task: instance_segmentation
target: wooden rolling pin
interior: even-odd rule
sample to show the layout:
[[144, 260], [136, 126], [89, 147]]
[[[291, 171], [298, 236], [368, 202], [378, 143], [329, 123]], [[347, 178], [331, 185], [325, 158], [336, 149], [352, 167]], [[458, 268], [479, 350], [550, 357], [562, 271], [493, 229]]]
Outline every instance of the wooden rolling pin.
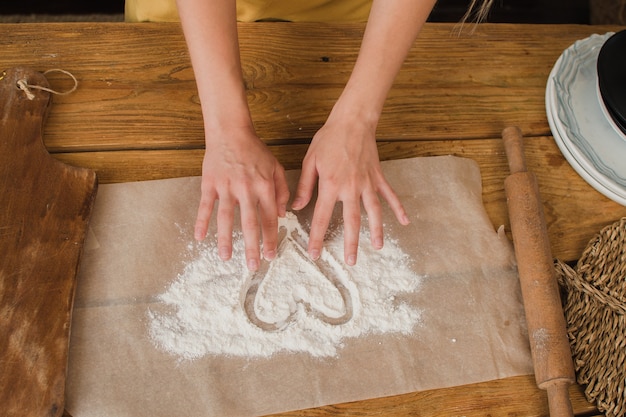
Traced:
[[557, 280], [543, 211], [537, 182], [533, 173], [527, 171], [523, 150], [523, 140], [521, 132], [517, 127], [507, 127], [502, 134], [511, 174], [505, 181], [505, 190], [521, 288], [527, 323], [536, 381], [539, 388], [547, 390], [549, 408], [551, 417], [573, 416], [573, 412], [568, 389], [575, 381], [575, 376]]

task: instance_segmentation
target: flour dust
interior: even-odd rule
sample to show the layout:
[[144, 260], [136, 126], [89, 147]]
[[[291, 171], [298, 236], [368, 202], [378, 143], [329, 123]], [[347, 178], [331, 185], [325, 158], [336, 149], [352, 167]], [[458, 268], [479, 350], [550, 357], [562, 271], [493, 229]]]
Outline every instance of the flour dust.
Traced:
[[[397, 295], [414, 293], [418, 290], [422, 279], [411, 270], [409, 257], [392, 238], [387, 237], [383, 250], [376, 250], [371, 247], [367, 233], [361, 232], [357, 265], [349, 268], [337, 260], [343, 260], [343, 233], [338, 228], [326, 241], [322, 256], [325, 261], [325, 268], [316, 268], [316, 264], [305, 258], [305, 249], [295, 247], [298, 243], [293, 239], [289, 245], [282, 245], [278, 256], [270, 264], [256, 295], [255, 311], [264, 320], [277, 322], [291, 315], [293, 320], [281, 331], [268, 332], [251, 323], [243, 308], [243, 297], [252, 276], [246, 268], [243, 240], [239, 234], [233, 241], [233, 258], [225, 262], [219, 258], [214, 240], [202, 244], [196, 257], [187, 264], [182, 272], [158, 299], [160, 305], [148, 311], [150, 337], [157, 347], [184, 360], [192, 360], [208, 355], [222, 355], [248, 357], [269, 357], [279, 352], [305, 353], [315, 357], [335, 357], [347, 339], [373, 334], [393, 333], [410, 334], [415, 326], [420, 324], [421, 310], [397, 299]], [[353, 314], [347, 323], [337, 325], [329, 324], [314, 316], [305, 305], [331, 317], [341, 316], [345, 311], [344, 301], [337, 288], [328, 278], [329, 272], [341, 278], [341, 282], [350, 290]], [[280, 222], [279, 227], [303, 237], [307, 237], [295, 215], [289, 213]]]

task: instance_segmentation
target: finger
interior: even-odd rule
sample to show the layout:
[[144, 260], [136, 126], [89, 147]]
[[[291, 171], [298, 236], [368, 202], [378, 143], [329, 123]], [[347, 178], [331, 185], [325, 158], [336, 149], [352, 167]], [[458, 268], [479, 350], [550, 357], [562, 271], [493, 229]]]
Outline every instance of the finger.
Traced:
[[295, 198], [292, 204], [292, 208], [295, 210], [299, 210], [305, 207], [311, 200], [318, 176], [314, 161], [311, 161], [305, 158], [296, 191]]
[[278, 228], [278, 215], [276, 202], [273, 196], [275, 193], [273, 187], [268, 187], [268, 189], [261, 193], [262, 197], [259, 202], [259, 213], [261, 220], [261, 230], [263, 241], [263, 255], [265, 259], [270, 260], [274, 259], [276, 255]]
[[318, 259], [321, 253], [324, 237], [330, 221], [336, 200], [332, 198], [324, 198], [321, 192], [317, 200], [314, 211], [309, 236], [308, 252], [311, 259], [316, 260]]
[[283, 218], [286, 214], [287, 204], [289, 200], [290, 194], [283, 167], [280, 165], [274, 174], [275, 194], [275, 198], [277, 207], [278, 215]]
[[249, 270], [251, 271], [255, 271], [259, 268], [260, 260], [259, 225], [257, 209], [257, 204], [247, 200], [245, 201], [240, 201], [241, 223], [245, 248], [246, 263]]
[[383, 246], [383, 233], [382, 210], [381, 204], [377, 194], [373, 191], [364, 192], [362, 198], [364, 207], [368, 217], [368, 223], [370, 231], [370, 237], [372, 246], [376, 249], [381, 249]]
[[344, 236], [344, 259], [346, 263], [351, 266], [356, 265], [360, 228], [361, 221], [360, 204], [360, 198], [356, 197], [351, 199], [343, 201]]
[[194, 238], [198, 241], [202, 241], [206, 236], [208, 229], [208, 227], [212, 214], [216, 198], [213, 194], [203, 193], [199, 205], [195, 224], [194, 229]]
[[400, 200], [397, 195], [392, 188], [384, 178], [382, 178], [378, 188], [378, 192], [387, 202], [395, 215], [396, 219], [403, 225], [407, 225], [411, 222]]
[[234, 213], [234, 207], [231, 199], [229, 198], [222, 197], [219, 201], [217, 212], [217, 236], [218, 254], [222, 260], [229, 260], [232, 255], [232, 236]]

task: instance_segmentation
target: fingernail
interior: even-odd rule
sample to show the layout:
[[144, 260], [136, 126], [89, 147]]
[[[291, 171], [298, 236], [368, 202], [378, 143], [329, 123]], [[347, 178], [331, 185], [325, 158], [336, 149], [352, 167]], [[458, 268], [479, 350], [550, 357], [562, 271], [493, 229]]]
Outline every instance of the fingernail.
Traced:
[[375, 249], [381, 249], [383, 246], [383, 240], [382, 238], [378, 238], [374, 240], [374, 245], [373, 245]]
[[319, 259], [320, 255], [320, 254], [319, 250], [315, 249], [314, 249], [309, 252], [309, 254], [310, 258], [315, 261], [315, 260]]
[[202, 241], [204, 237], [202, 234], [201, 230], [199, 228], [194, 230], [194, 236], [195, 240], [200, 241]]
[[256, 271], [258, 268], [258, 263], [256, 259], [249, 259], [247, 263], [248, 269], [251, 271]]
[[299, 198], [297, 198], [293, 201], [292, 205], [292, 209], [297, 210], [299, 210], [301, 206], [302, 202], [303, 201]]
[[347, 264], [351, 266], [355, 265], [356, 261], [356, 255], [352, 254], [348, 256], [347, 260]]
[[410, 223], [410, 219], [409, 218], [405, 213], [402, 217], [402, 224], [406, 225]]
[[274, 259], [276, 255], [276, 251], [272, 250], [270, 251], [269, 251], [264, 255], [265, 259], [269, 260], [273, 260]]
[[219, 255], [222, 260], [228, 260], [229, 258], [229, 250], [228, 248], [224, 246], [219, 248]]

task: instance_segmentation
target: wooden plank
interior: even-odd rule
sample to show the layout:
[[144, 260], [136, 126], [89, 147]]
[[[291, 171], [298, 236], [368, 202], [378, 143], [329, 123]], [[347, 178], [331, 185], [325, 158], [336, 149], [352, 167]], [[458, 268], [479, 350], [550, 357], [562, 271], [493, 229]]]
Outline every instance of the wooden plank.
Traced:
[[[522, 416], [527, 417], [549, 417], [546, 393], [536, 388], [533, 376], [519, 376], [498, 380], [437, 390], [433, 390], [334, 405], [271, 415], [275, 417], [357, 416], [361, 417], [380, 416], [408, 417], [413, 416], [444, 417], [456, 416], [475, 417], [482, 417], [486, 416], [497, 417]], [[586, 400], [583, 389], [577, 385], [570, 387], [570, 395], [575, 415], [583, 417], [601, 417], [596, 407]], [[72, 417], [66, 411], [63, 417]]]
[[[402, 417], [417, 416], [440, 417], [460, 416], [471, 417], [506, 417], [513, 416], [536, 417], [549, 417], [546, 392], [538, 389], [533, 376], [519, 376], [499, 380], [456, 387], [426, 391], [350, 403], [341, 404], [277, 414], [273, 417], [358, 416], [362, 417], [373, 416], [389, 416]], [[570, 388], [570, 396], [575, 415], [588, 415], [598, 411], [593, 404], [588, 403], [581, 388], [575, 385]]]
[[[272, 415], [276, 417], [356, 416], [362, 417], [387, 415], [397, 417], [410, 416], [447, 417], [461, 415], [468, 417], [501, 416], [548, 417], [547, 403], [539, 403], [545, 399], [545, 393], [530, 387], [533, 376], [523, 376], [484, 383], [431, 391], [420, 392], [363, 401], [295, 411]], [[570, 389], [570, 396], [576, 417], [603, 417], [593, 404], [587, 403], [580, 386], [576, 385]], [[65, 412], [62, 417], [72, 417], [69, 413]]]
[[[177, 23], [133, 24], [64, 23], [60, 24], [40, 24], [0, 25], [1, 67], [10, 67], [18, 63], [42, 70], [59, 67], [71, 71], [80, 81], [79, 90], [72, 95], [59, 98], [50, 116], [46, 132], [46, 144], [52, 151], [123, 149], [167, 149], [197, 147], [203, 143], [202, 123], [193, 74], [180, 28]], [[497, 137], [505, 125], [518, 124], [527, 136], [549, 135], [544, 108], [545, 83], [550, 69], [563, 49], [576, 40], [593, 33], [620, 29], [615, 27], [487, 24], [480, 25], [474, 33], [457, 35], [452, 24], [427, 24], [414, 46], [389, 95], [378, 129], [379, 138], [387, 140], [443, 140]], [[251, 109], [259, 135], [267, 141], [308, 140], [323, 123], [351, 70], [359, 45], [363, 28], [361, 24], [330, 25], [277, 23], [242, 24], [240, 30], [243, 66]], [[55, 77], [52, 82], [61, 89], [64, 80]]]
[[[608, 199], [589, 186], [566, 162], [551, 137], [527, 138], [526, 149], [528, 167], [537, 175], [542, 196], [554, 256], [565, 261], [577, 260], [590, 239], [605, 226], [626, 215], [626, 208]], [[494, 226], [504, 225], [510, 231], [503, 184], [509, 170], [500, 138], [479, 140], [455, 141], [399, 141], [379, 143], [380, 159], [394, 159], [421, 156], [446, 155], [450, 154], [474, 159], [480, 166], [483, 183], [483, 201]], [[168, 150], [67, 153], [54, 154], [58, 159], [67, 163], [94, 169], [103, 183], [148, 180], [174, 177], [200, 175], [203, 149], [190, 150]], [[279, 160], [289, 169], [298, 169], [307, 148], [307, 144], [270, 147]]]
[[0, 73], [0, 185], [0, 313], [0, 401], [3, 417], [59, 417], [63, 411], [71, 316], [80, 255], [96, 191], [96, 177], [94, 171], [67, 166], [52, 158], [45, 150], [41, 136], [41, 130], [50, 101], [50, 93], [33, 89], [31, 100], [16, 86], [21, 79], [32, 85], [48, 86], [42, 74], [21, 68], [13, 68]]

